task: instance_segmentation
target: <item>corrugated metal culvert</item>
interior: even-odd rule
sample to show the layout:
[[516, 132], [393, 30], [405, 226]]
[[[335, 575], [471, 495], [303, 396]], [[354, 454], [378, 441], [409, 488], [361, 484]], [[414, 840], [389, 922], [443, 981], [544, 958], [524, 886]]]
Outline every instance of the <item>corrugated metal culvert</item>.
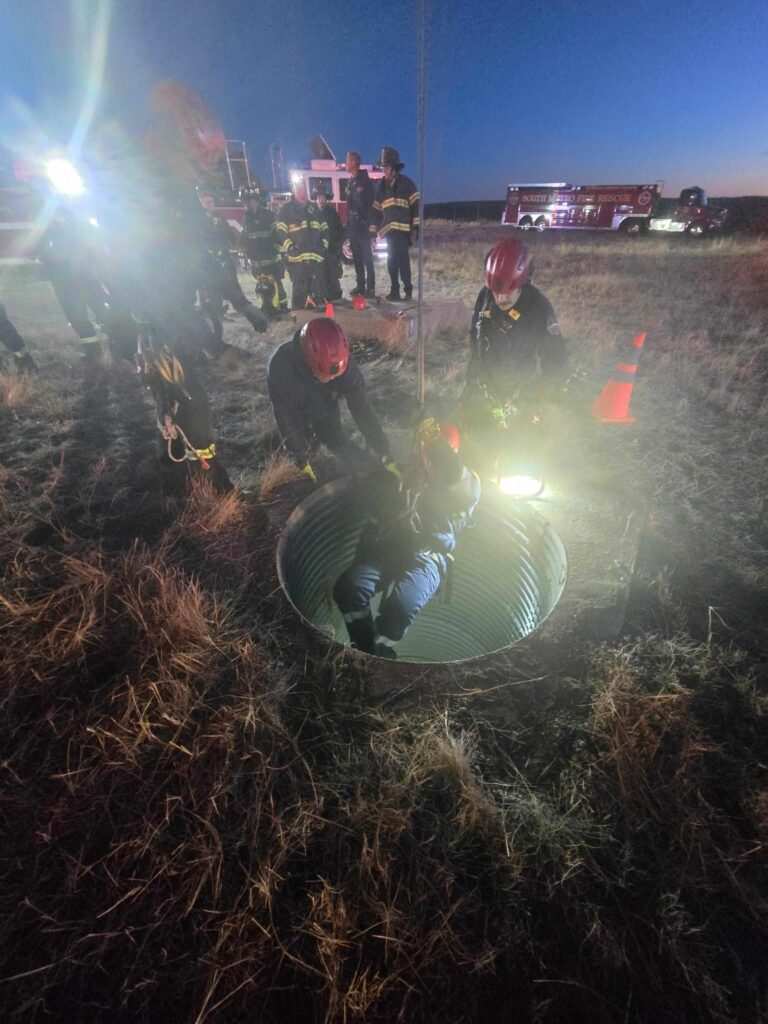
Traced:
[[[544, 518], [523, 502], [513, 502], [493, 493], [484, 495], [472, 528], [461, 534], [450, 588], [444, 587], [420, 615], [397, 647], [399, 661], [423, 663], [459, 662], [502, 651], [536, 630], [553, 610], [560, 598], [566, 579], [566, 554], [560, 539]], [[349, 478], [325, 485], [294, 509], [279, 543], [277, 555], [279, 580], [291, 603], [304, 620], [331, 640], [347, 644], [347, 632], [332, 596], [334, 582], [353, 560], [359, 534], [374, 496], [364, 483]]]

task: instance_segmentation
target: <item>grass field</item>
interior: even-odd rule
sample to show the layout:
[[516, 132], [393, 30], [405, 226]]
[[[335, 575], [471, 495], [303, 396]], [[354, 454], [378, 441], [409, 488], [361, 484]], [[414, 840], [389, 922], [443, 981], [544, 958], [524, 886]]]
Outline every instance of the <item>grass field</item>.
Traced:
[[[640, 329], [649, 333], [632, 408], [638, 423], [617, 435], [586, 430], [569, 437], [589, 470], [639, 489], [650, 507], [622, 636], [615, 643], [578, 650], [560, 674], [509, 690], [503, 717], [490, 714], [481, 697], [387, 705], [367, 697], [370, 668], [307, 643], [279, 592], [274, 569], [275, 540], [291, 506], [309, 490], [264, 442], [272, 426], [264, 379], [265, 360], [290, 327], [259, 337], [232, 320], [226, 338], [252, 356], [211, 367], [209, 385], [221, 454], [241, 489], [222, 501], [199, 489], [181, 509], [159, 496], [153, 415], [128, 364], [84, 371], [47, 286], [20, 269], [0, 275], [0, 296], [42, 365], [34, 381], [0, 376], [0, 772], [0, 1017], [7, 1021], [390, 1022], [585, 1024], [743, 1024], [768, 1020], [768, 574], [768, 247], [762, 239], [704, 241], [549, 235], [534, 237], [536, 280], [556, 306], [579, 379], [575, 398], [587, 405], [616, 359], [619, 343]], [[483, 255], [500, 229], [433, 223], [428, 230], [426, 293], [475, 300]], [[364, 368], [385, 426], [395, 431], [413, 405], [415, 366], [411, 351], [401, 358], [368, 353]], [[431, 394], [457, 394], [466, 358], [465, 330], [432, 345], [427, 360]], [[488, 684], [505, 685], [504, 668], [485, 668]]]

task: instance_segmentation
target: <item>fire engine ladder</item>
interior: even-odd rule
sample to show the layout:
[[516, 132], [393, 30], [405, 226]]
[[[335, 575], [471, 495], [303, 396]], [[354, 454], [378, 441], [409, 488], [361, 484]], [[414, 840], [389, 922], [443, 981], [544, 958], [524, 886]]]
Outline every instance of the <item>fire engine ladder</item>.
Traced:
[[246, 146], [245, 142], [241, 140], [226, 140], [226, 148], [225, 152], [227, 171], [231, 190], [236, 193], [241, 187], [248, 187], [252, 184]]

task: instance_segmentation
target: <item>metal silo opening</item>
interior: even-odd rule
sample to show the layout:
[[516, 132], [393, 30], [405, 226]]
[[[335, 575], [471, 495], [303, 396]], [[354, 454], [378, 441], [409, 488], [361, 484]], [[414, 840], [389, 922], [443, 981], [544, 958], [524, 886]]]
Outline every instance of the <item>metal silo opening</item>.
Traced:
[[[566, 554], [560, 538], [543, 517], [523, 502], [514, 503], [492, 497], [484, 498], [475, 516], [475, 525], [460, 536], [450, 587], [445, 586], [422, 612], [396, 648], [399, 661], [415, 663], [450, 663], [474, 659], [504, 650], [535, 631], [548, 617], [560, 598], [566, 580]], [[346, 629], [332, 596], [334, 582], [352, 561], [371, 495], [348, 478], [325, 485], [300, 504], [291, 515], [277, 548], [278, 572], [282, 588], [300, 617], [331, 641], [348, 644]]]

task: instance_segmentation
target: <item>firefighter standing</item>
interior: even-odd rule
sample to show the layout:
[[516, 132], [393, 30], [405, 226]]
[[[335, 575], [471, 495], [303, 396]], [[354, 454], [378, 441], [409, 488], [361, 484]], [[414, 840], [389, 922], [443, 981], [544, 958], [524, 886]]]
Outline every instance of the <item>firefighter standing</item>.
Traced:
[[485, 263], [485, 285], [478, 294], [470, 327], [470, 356], [465, 393], [466, 400], [484, 400], [492, 405], [501, 405], [518, 397], [521, 391], [562, 384], [567, 371], [567, 353], [554, 310], [547, 298], [531, 283], [532, 259], [527, 246], [516, 238], [499, 242], [488, 254]]
[[343, 273], [342, 258], [342, 250], [344, 231], [340, 217], [333, 204], [328, 202], [328, 197], [324, 190], [319, 189], [313, 197], [316, 202], [321, 215], [325, 221], [327, 229], [328, 249], [325, 259], [325, 298], [334, 301], [342, 297], [340, 282]]
[[384, 146], [381, 152], [380, 163], [384, 170], [384, 176], [379, 183], [373, 208], [376, 229], [380, 237], [386, 238], [388, 247], [388, 269], [392, 288], [386, 298], [391, 301], [401, 301], [400, 280], [403, 285], [403, 298], [407, 301], [411, 299], [413, 294], [409, 246], [417, 241], [420, 224], [419, 215], [419, 205], [420, 195], [413, 181], [400, 173], [404, 166], [396, 149]]
[[4, 306], [0, 302], [0, 340], [7, 350], [13, 354], [18, 372], [35, 372], [37, 367], [32, 357], [28, 351], [24, 340], [8, 317]]
[[[469, 525], [480, 498], [480, 479], [464, 465], [458, 453], [459, 441], [457, 428], [428, 421], [429, 433], [420, 443], [421, 479], [418, 489], [404, 489], [390, 473], [382, 482], [382, 494], [375, 493], [375, 511], [363, 528], [353, 564], [337, 579], [334, 589], [334, 599], [344, 618], [351, 644], [359, 650], [382, 657], [396, 658], [395, 647], [419, 613], [434, 596], [449, 570], [460, 532]], [[371, 602], [376, 593], [383, 593], [377, 617], [372, 617]]]
[[346, 166], [351, 175], [347, 183], [347, 230], [353, 256], [356, 278], [356, 286], [352, 291], [352, 295], [375, 296], [375, 275], [370, 233], [374, 195], [373, 185], [366, 170], [362, 170], [360, 154], [354, 150], [346, 154]]
[[261, 298], [261, 309], [266, 315], [274, 317], [287, 311], [287, 298], [282, 282], [284, 270], [280, 260], [274, 215], [267, 205], [265, 194], [259, 188], [244, 190], [242, 197], [246, 205], [242, 238], [243, 250], [249, 261], [251, 272], [256, 281], [256, 289]]
[[301, 182], [294, 187], [294, 198], [285, 203], [279, 211], [276, 227], [280, 253], [286, 261], [292, 284], [292, 306], [294, 310], [325, 302], [325, 257], [328, 250], [327, 225], [316, 204], [308, 201], [305, 184]]
[[268, 365], [268, 390], [283, 443], [294, 461], [312, 481], [316, 478], [309, 459], [322, 443], [338, 456], [353, 462], [360, 462], [362, 453], [343, 434], [339, 400], [344, 397], [351, 414], [367, 444], [380, 458], [389, 459], [389, 444], [369, 402], [362, 373], [351, 355], [346, 336], [334, 320], [322, 317], [308, 321], [293, 338], [276, 349]]

